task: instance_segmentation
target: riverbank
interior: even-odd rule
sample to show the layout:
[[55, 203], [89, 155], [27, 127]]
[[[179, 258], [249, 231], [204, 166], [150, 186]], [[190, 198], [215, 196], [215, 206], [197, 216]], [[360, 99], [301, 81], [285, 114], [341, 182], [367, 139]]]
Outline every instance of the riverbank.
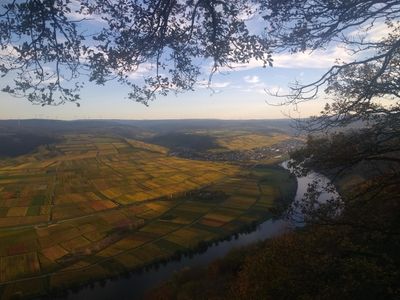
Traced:
[[[188, 268], [195, 269], [209, 264], [218, 259], [222, 259], [233, 250], [241, 248], [271, 238], [283, 235], [284, 233], [289, 232], [298, 224], [293, 224], [287, 220], [281, 219], [277, 220], [268, 220], [256, 227], [254, 231], [247, 233], [238, 234], [231, 239], [210, 245], [204, 252], [193, 254], [193, 256], [183, 256], [180, 261], [171, 261], [162, 265], [157, 268], [153, 267], [141, 273], [132, 273], [129, 277], [116, 279], [101, 283], [96, 283], [89, 287], [85, 287], [74, 293], [69, 295], [66, 299], [70, 300], [91, 299], [109, 299], [113, 298], [124, 299], [142, 299], [147, 292], [162, 283], [172, 278], [175, 273]], [[308, 184], [312, 182], [319, 174], [309, 174], [309, 176], [304, 178], [297, 178], [298, 185], [297, 185], [295, 198], [298, 199], [302, 197], [307, 188]]]
[[[121, 275], [125, 277], [133, 276], [131, 270], [148, 269], [155, 263], [154, 269], [172, 258], [182, 257], [182, 253], [186, 253], [189, 259], [197, 251], [203, 251], [216, 240], [229, 236], [234, 237], [238, 231], [245, 229], [249, 231], [248, 226], [272, 217], [269, 211], [274, 203], [287, 202], [293, 198], [296, 180], [281, 168], [272, 166], [263, 166], [259, 165], [253, 168], [244, 169], [237, 177], [231, 177], [227, 176], [225, 180], [193, 193], [188, 193], [181, 199], [176, 198], [145, 204], [153, 209], [143, 213], [137, 212], [140, 216], [151, 218], [141, 228], [137, 229], [122, 230], [114, 237], [123, 239], [103, 249], [97, 249], [99, 253], [83, 251], [76, 252], [71, 258], [80, 258], [72, 267], [62, 265], [46, 274], [16, 280], [0, 287], [1, 299], [9, 299], [13, 297], [26, 298], [34, 294], [45, 294], [54, 299], [54, 294], [61, 295], [68, 289], [78, 292], [83, 284], [94, 285], [94, 281], [107, 282], [115, 282], [121, 279]], [[163, 213], [158, 213], [154, 220], [147, 214], [165, 210], [160, 205], [175, 204]], [[55, 244], [61, 238], [65, 237], [71, 230], [62, 232], [51, 239]], [[71, 261], [70, 256], [57, 260], [61, 263], [67, 263]], [[217, 197], [218, 191], [222, 191], [221, 197]], [[88, 227], [83, 225], [82, 230]], [[72, 299], [77, 299], [75, 294]]]
[[289, 231], [251, 246], [233, 251], [225, 257], [217, 260], [208, 265], [195, 268], [187, 268], [176, 274], [167, 282], [147, 293], [145, 300], [194, 299], [218, 299], [222, 300], [243, 299], [326, 299], [330, 300], [343, 299], [398, 299], [400, 292], [398, 285], [399, 279], [399, 261], [398, 257], [400, 242], [398, 231], [399, 193], [397, 188], [385, 189], [378, 197], [365, 191], [365, 183], [360, 187], [365, 193], [340, 196], [347, 206], [331, 219], [324, 222], [311, 223], [299, 230]]
[[[221, 257], [228, 253], [233, 246], [238, 247], [254, 240], [262, 238], [264, 233], [270, 231], [271, 236], [280, 230], [282, 225], [281, 221], [276, 222], [271, 220], [272, 214], [267, 211], [270, 209], [264, 209], [264, 215], [259, 215], [255, 214], [251, 217], [257, 218], [247, 222], [246, 226], [234, 230], [227, 236], [223, 236], [224, 240], [221, 242], [221, 237], [216, 240], [211, 240], [201, 243], [192, 248], [162, 259], [156, 259], [133, 272], [128, 270], [114, 276], [105, 278], [99, 281], [93, 281], [85, 285], [80, 285], [70, 289], [68, 295], [64, 294], [67, 289], [61, 289], [56, 291], [59, 298], [76, 299], [86, 299], [90, 298], [101, 299], [109, 299], [117, 296], [121, 299], [132, 299], [131, 289], [135, 290], [135, 294], [143, 295], [146, 290], [155, 286], [170, 277], [172, 273], [186, 266], [199, 264], [209, 263], [217, 257]], [[294, 185], [284, 184], [284, 178], [278, 175], [282, 173], [286, 179], [290, 178], [287, 172], [282, 172], [282, 168], [268, 166], [269, 169], [277, 171], [272, 173], [268, 172], [263, 175], [266, 181], [261, 183], [259, 188], [268, 185], [281, 186], [282, 195], [287, 195], [286, 200], [282, 197], [276, 198], [274, 202], [290, 202], [297, 188], [295, 179], [293, 181]], [[266, 172], [265, 166], [257, 166], [251, 173]], [[258, 218], [258, 222], [269, 220], [266, 224], [256, 227]], [[254, 231], [255, 228], [261, 228], [261, 231]], [[142, 297], [138, 296], [138, 300]], [[270, 223], [274, 224], [272, 227]]]

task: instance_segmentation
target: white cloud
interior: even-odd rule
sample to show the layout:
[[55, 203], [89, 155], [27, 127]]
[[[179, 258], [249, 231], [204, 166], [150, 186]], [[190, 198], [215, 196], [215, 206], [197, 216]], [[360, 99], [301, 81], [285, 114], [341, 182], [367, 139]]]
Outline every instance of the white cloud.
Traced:
[[248, 82], [249, 84], [240, 90], [243, 92], [252, 93], [265, 94], [265, 90], [267, 87], [267, 85], [263, 82], [258, 82], [260, 81], [252, 83]]
[[274, 95], [279, 95], [284, 94], [286, 93], [286, 89], [281, 87], [282, 86], [274, 85], [270, 85], [272, 86], [268, 86], [265, 88], [265, 92], [266, 91]]
[[282, 86], [268, 84], [259, 80], [260, 81], [252, 83], [248, 82], [247, 86], [242, 86], [239, 88], [241, 92], [262, 94], [266, 96], [268, 93], [275, 94], [283, 94], [287, 93], [286, 89], [281, 87]]
[[212, 82], [212, 87], [219, 88], [223, 88], [227, 87], [232, 83], [230, 82], [214, 82], [213, 84]]
[[228, 81], [224, 82], [212, 82], [210, 83], [206, 80], [202, 80], [204, 81], [200, 81], [197, 83], [200, 88], [205, 88], [218, 89], [225, 88], [231, 85], [231, 82]]
[[[273, 55], [273, 67], [282, 68], [299, 68], [322, 69], [330, 68], [335, 63], [337, 59], [344, 61], [352, 59], [350, 53], [343, 47], [336, 46], [328, 50], [320, 50], [297, 53], [292, 54], [287, 52]], [[248, 63], [235, 64], [230, 68], [221, 68], [219, 72], [227, 72], [249, 70], [263, 67], [263, 62], [252, 58]]]
[[105, 23], [107, 22], [100, 17], [100, 16], [92, 14], [89, 13], [88, 9], [84, 9], [82, 12], [81, 9], [82, 7], [80, 1], [76, 0], [72, 0], [70, 4], [69, 3], [69, 7], [71, 11], [68, 13], [66, 13], [66, 16], [69, 20], [74, 21], [81, 21], [83, 20], [96, 22], [101, 23]]
[[338, 59], [345, 61], [349, 59], [351, 55], [347, 50], [341, 47], [336, 46], [331, 49], [326, 51], [319, 50], [312, 52], [297, 53], [293, 54], [287, 53], [275, 55], [273, 58], [274, 60], [273, 67], [288, 68], [303, 68], [322, 69], [331, 67], [336, 61]]
[[366, 38], [366, 40], [373, 42], [377, 42], [388, 36], [389, 34], [393, 32], [393, 28], [389, 27], [386, 23], [378, 22], [371, 26], [364, 26], [360, 27], [356, 30], [352, 31], [349, 35], [350, 37], [355, 38]]
[[[155, 68], [155, 67], [153, 64], [149, 63], [144, 63], [140, 65], [139, 65], [137, 69], [137, 70], [130, 72], [127, 74], [129, 79], [131, 80], [135, 80], [141, 78], [142, 78], [147, 75], [147, 76], [152, 74], [154, 72]], [[162, 75], [161, 73], [160, 75]]]
[[260, 80], [258, 76], [252, 76], [248, 75], [243, 78], [246, 81], [244, 82], [251, 83], [259, 83], [260, 81]]
[[3, 58], [14, 58], [18, 57], [18, 53], [15, 49], [11, 44], [7, 44], [2, 48], [0, 48], [0, 57]]
[[393, 29], [388, 27], [387, 24], [383, 23], [382, 23], [375, 26], [368, 32], [368, 36], [370, 40], [376, 42], [376, 41], [380, 41], [381, 39], [386, 37], [391, 33], [393, 32]]

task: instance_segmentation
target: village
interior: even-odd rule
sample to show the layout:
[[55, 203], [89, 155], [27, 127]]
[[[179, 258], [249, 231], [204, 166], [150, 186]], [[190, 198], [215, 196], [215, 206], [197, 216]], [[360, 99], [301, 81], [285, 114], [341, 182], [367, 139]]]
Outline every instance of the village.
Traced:
[[226, 161], [235, 162], [256, 161], [268, 159], [279, 158], [283, 156], [288, 154], [304, 145], [304, 142], [300, 139], [292, 138], [294, 139], [289, 139], [270, 146], [259, 147], [249, 150], [221, 151], [216, 152], [210, 151], [204, 152], [200, 152], [187, 148], [182, 148], [170, 152], [169, 155], [174, 156], [190, 159], [202, 160], [209, 161]]

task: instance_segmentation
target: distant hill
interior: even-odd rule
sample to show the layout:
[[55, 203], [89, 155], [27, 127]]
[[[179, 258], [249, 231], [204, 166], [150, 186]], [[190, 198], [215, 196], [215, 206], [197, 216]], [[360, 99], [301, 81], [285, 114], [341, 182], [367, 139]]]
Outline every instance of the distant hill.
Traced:
[[65, 121], [59, 120], [37, 119], [25, 119], [23, 120], [0, 120], [0, 128], [44, 128], [55, 131], [60, 130], [86, 129], [95, 128], [100, 128], [117, 126], [127, 126], [138, 129], [140, 131], [147, 130], [161, 132], [166, 132], [188, 130], [212, 129], [254, 130], [261, 131], [269, 131], [284, 132], [293, 131], [292, 124], [292, 120], [287, 119], [265, 120], [229, 120], [207, 119], [193, 119], [171, 120], [83, 120]]
[[295, 131], [291, 126], [293, 125], [293, 121], [289, 119], [261, 120], [229, 120], [207, 119], [183, 119], [181, 120], [115, 120], [120, 123], [132, 125], [158, 132], [178, 132], [196, 130], [219, 129], [242, 130], [246, 130], [263, 133], [269, 133], [273, 132], [278, 133], [294, 133]]
[[0, 133], [0, 157], [14, 157], [32, 152], [34, 150], [38, 147], [42, 145], [46, 145], [54, 143], [58, 140], [55, 136], [52, 136], [40, 134], [36, 134], [29, 132], [19, 132], [17, 133], [12, 133], [8, 134], [4, 133]]
[[221, 147], [216, 141], [215, 137], [208, 135], [208, 131], [243, 131], [266, 134], [292, 133], [291, 120], [218, 120], [214, 119], [186, 120], [78, 120], [70, 121], [39, 119], [26, 119], [22, 120], [0, 120], [0, 156], [16, 156], [28, 153], [41, 145], [52, 143], [65, 134], [75, 134], [80, 133], [102, 135], [109, 135], [145, 141], [173, 149], [188, 149], [198, 151], [204, 151]]
[[121, 124], [120, 122], [112, 120], [86, 120], [64, 121], [56, 120], [34, 119], [27, 119], [25, 120], [0, 120], [0, 133], [21, 132], [27, 132], [47, 134], [83, 133], [109, 134], [118, 135], [130, 138], [145, 137], [154, 134], [149, 131], [129, 124]]
[[142, 139], [154, 135], [152, 132], [130, 125], [125, 125], [114, 121], [102, 120], [87, 120], [67, 121], [35, 119], [29, 119], [27, 120], [0, 120], [0, 157], [14, 157], [32, 152], [39, 146], [53, 143], [60, 140], [64, 134], [78, 134], [82, 133], [108, 136], [108, 135], [125, 137], [126, 138]]
[[155, 136], [147, 140], [148, 142], [166, 147], [172, 150], [187, 149], [197, 151], [206, 151], [210, 149], [221, 148], [221, 146], [217, 143], [215, 138], [211, 136], [205, 135], [190, 134], [184, 133], [174, 132]]

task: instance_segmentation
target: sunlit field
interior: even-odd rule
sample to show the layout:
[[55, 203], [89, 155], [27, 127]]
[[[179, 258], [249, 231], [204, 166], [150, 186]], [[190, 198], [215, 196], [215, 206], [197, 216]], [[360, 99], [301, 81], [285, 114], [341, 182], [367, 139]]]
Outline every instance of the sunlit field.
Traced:
[[255, 168], [224, 163], [191, 160], [168, 156], [168, 149], [163, 147], [125, 138], [73, 134], [65, 135], [60, 143], [40, 148], [37, 152], [12, 159], [3, 160], [0, 171], [0, 279], [2, 296], [6, 299], [18, 292], [22, 295], [42, 294], [46, 291], [78, 285], [92, 280], [114, 276], [170, 257], [177, 253], [195, 249], [201, 244], [220, 239], [270, 216], [269, 210], [277, 200], [281, 200], [293, 187], [293, 181], [283, 169], [268, 166]]
[[400, 299], [400, 0], [335, 1], [331, 0], [196, 1], [144, 0], [0, 0], [0, 300], [92, 300], [293, 299]]
[[258, 134], [252, 134], [248, 133], [246, 134], [239, 134], [232, 136], [220, 137], [217, 139], [219, 144], [223, 147], [230, 150], [248, 150], [261, 147], [268, 147], [272, 145], [286, 140], [290, 138], [289, 136], [280, 134], [269, 136]]

